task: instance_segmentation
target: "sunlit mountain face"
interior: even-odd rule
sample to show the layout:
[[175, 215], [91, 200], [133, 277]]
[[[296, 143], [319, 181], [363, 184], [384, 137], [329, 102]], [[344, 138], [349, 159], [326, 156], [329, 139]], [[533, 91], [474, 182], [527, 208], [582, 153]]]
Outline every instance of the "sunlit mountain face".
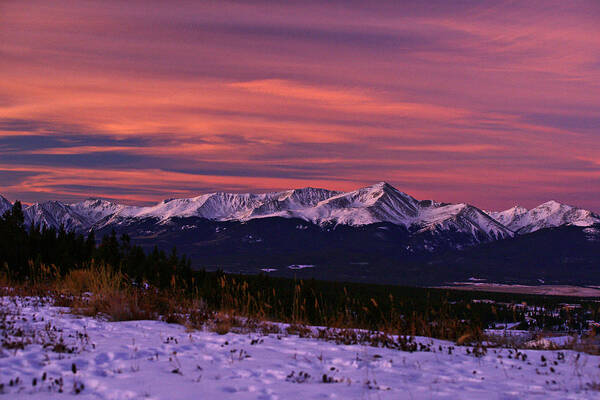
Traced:
[[153, 204], [164, 198], [191, 198], [198, 193], [227, 192], [277, 193], [287, 188], [322, 187], [346, 193], [383, 179], [419, 199], [440, 198], [454, 204], [465, 202], [487, 210], [507, 210], [515, 200], [530, 210], [550, 198], [592, 210], [600, 210], [600, 141], [598, 135], [600, 100], [600, 4], [595, 1], [505, 2], [483, 1], [454, 4], [445, 1], [403, 2], [366, 7], [362, 2], [213, 3], [191, 2], [175, 5], [165, 2], [77, 2], [57, 1], [2, 2], [0, 12], [0, 189], [9, 200], [79, 202], [91, 197], [108, 199], [120, 204]]
[[[254, 219], [283, 218], [301, 220], [320, 226], [361, 226], [384, 223], [402, 226], [413, 232], [459, 231], [492, 240], [503, 239], [543, 229], [568, 225], [587, 227], [600, 222], [600, 216], [591, 211], [553, 201], [546, 202], [530, 210], [517, 206], [504, 211], [483, 211], [466, 203], [453, 204], [431, 200], [418, 200], [385, 182], [378, 183], [349, 192], [344, 192], [310, 187], [258, 194], [217, 192], [204, 194], [190, 198], [166, 199], [154, 205], [146, 206], [125, 205], [98, 199], [92, 199], [70, 204], [55, 201], [37, 202], [24, 208], [25, 221], [27, 225], [37, 225], [84, 232], [105, 227], [126, 220], [154, 219], [159, 225], [174, 218], [194, 217], [216, 221], [248, 221]], [[11, 202], [0, 196], [0, 210], [9, 210], [12, 206]]]

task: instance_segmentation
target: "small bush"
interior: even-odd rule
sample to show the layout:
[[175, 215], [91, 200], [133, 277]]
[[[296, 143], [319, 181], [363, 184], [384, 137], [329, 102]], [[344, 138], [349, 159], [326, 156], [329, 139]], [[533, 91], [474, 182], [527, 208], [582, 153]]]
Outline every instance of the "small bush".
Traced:
[[230, 332], [232, 325], [231, 320], [228, 318], [224, 319], [219, 319], [215, 322], [213, 331], [220, 335], [224, 335]]

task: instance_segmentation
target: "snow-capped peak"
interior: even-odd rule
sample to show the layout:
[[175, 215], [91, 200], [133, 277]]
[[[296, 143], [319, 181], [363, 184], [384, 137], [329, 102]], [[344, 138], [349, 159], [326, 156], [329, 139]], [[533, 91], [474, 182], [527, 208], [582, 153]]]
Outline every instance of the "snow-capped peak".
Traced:
[[115, 203], [100, 199], [87, 199], [87, 200], [77, 203], [70, 204], [70, 208], [86, 219], [91, 224], [108, 216], [113, 214], [121, 209], [126, 207]]
[[57, 201], [48, 201], [41, 203], [35, 203], [28, 207], [24, 211], [25, 221], [26, 225], [43, 225], [56, 228], [63, 226], [67, 230], [80, 230], [85, 229], [90, 225], [90, 221], [84, 217], [80, 215], [68, 205]]
[[500, 212], [489, 212], [490, 216], [506, 226], [513, 231], [521, 234], [533, 232], [540, 229], [565, 225], [585, 226], [589, 226], [600, 222], [600, 216], [590, 211], [572, 206], [560, 203], [554, 200], [550, 200], [530, 210], [520, 207], [516, 207]]
[[508, 227], [512, 224], [519, 220], [522, 216], [528, 212], [528, 210], [521, 206], [517, 205], [513, 207], [504, 211], [497, 212], [493, 211], [487, 211], [487, 214], [500, 223]]
[[274, 194], [238, 194], [221, 192], [217, 192], [190, 198], [176, 199], [172, 199], [160, 202], [156, 205], [148, 207], [139, 207], [131, 206], [125, 207], [116, 214], [122, 217], [135, 217], [140, 218], [151, 217], [163, 220], [174, 217], [187, 217], [194, 216], [217, 220], [238, 219], [243, 219], [263, 203], [265, 199], [270, 198]]
[[342, 193], [325, 189], [307, 187], [307, 188], [287, 190], [289, 191], [266, 194], [263, 203], [259, 206], [253, 209], [250, 213], [246, 215], [245, 219], [274, 216], [289, 217], [296, 217], [308, 219], [303, 215], [304, 211], [308, 210], [316, 206], [321, 202]]
[[421, 202], [422, 206], [420, 210], [419, 217], [414, 224], [421, 231], [431, 231], [435, 232], [444, 231], [453, 231], [471, 234], [477, 241], [493, 239], [492, 240], [510, 237], [514, 234], [503, 225], [492, 218], [478, 208], [468, 204], [463, 203], [455, 204], [448, 204], [431, 201]]
[[320, 202], [311, 209], [303, 210], [302, 217], [315, 223], [327, 223], [332, 222], [337, 224], [354, 225], [363, 225], [380, 222], [389, 222], [404, 225], [410, 225], [409, 221], [413, 220], [418, 214], [418, 201], [406, 194], [401, 192], [384, 182], [345, 193], [339, 193]]

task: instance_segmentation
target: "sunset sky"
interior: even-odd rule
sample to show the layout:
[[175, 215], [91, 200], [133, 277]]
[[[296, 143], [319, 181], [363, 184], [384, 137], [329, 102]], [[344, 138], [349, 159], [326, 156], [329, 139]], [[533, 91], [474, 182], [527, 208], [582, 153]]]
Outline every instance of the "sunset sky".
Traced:
[[600, 211], [600, 1], [527, 1], [303, 2], [99, 1], [28, 1], [4, 0], [0, 2], [0, 195], [29, 202], [52, 199], [68, 201], [97, 197], [139, 204], [215, 191], [255, 192], [308, 186], [350, 190], [384, 180], [419, 199], [470, 203], [485, 209], [504, 209], [518, 203], [528, 208], [551, 199]]

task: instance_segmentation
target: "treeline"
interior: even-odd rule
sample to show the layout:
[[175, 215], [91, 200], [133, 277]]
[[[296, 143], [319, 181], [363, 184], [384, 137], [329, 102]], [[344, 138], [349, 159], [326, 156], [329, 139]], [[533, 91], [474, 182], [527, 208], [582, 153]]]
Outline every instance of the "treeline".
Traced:
[[133, 245], [128, 235], [122, 235], [119, 239], [114, 231], [109, 235], [104, 236], [98, 245], [93, 231], [86, 236], [66, 230], [62, 227], [57, 229], [43, 225], [26, 227], [21, 203], [16, 201], [11, 210], [6, 211], [0, 218], [0, 265], [10, 280], [23, 281], [40, 276], [40, 270], [54, 268], [57, 275], [64, 276], [71, 270], [88, 267], [94, 264], [98, 265], [105, 264], [117, 269], [128, 276], [132, 282], [140, 284], [144, 282], [159, 288], [165, 288], [176, 285], [181, 287], [192, 281], [190, 261], [184, 256], [179, 256], [174, 248], [169, 254], [155, 248], [150, 252], [146, 252], [139, 246]]

